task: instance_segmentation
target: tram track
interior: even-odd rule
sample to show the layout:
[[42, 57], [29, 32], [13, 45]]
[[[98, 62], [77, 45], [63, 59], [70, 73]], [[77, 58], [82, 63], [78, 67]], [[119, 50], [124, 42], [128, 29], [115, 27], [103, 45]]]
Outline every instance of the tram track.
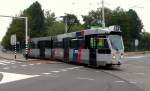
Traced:
[[[144, 89], [140, 87], [135, 84], [131, 83], [131, 82], [123, 78], [121, 78], [121, 77], [111, 73], [102, 69], [103, 70], [99, 70], [102, 72], [110, 76], [112, 76], [116, 78], [129, 84], [137, 87], [141, 89], [141, 91], [146, 91]], [[107, 90], [110, 91], [112, 90]]]

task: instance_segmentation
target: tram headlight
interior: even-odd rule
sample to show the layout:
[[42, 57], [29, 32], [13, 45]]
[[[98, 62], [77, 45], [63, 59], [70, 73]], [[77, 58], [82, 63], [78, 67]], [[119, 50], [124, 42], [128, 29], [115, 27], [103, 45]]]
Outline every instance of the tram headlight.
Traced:
[[112, 58], [115, 59], [116, 57], [114, 54]]
[[123, 57], [123, 55], [121, 55], [121, 60]]
[[123, 55], [125, 54], [121, 53], [121, 58], [125, 57]]

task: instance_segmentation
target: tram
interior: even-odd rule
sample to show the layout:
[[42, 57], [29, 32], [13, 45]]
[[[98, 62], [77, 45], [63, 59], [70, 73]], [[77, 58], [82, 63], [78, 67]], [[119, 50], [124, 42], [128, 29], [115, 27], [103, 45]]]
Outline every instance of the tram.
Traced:
[[122, 36], [122, 32], [121, 32], [119, 27], [117, 26], [109, 26], [111, 27], [103, 28], [96, 28], [84, 30], [76, 32], [74, 32], [62, 34], [55, 36], [44, 37], [34, 38], [31, 39], [29, 50], [28, 57], [33, 58], [44, 58], [51, 59], [51, 58], [60, 60], [70, 63], [85, 64], [93, 66], [104, 66], [111, 65], [109, 66], [116, 65], [121, 65], [122, 63], [122, 59], [124, 55], [124, 46]]

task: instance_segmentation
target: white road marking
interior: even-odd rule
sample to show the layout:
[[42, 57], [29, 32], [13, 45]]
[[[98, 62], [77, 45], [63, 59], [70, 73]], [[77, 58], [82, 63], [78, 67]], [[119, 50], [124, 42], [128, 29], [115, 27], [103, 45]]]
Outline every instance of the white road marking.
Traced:
[[62, 71], [67, 71], [69, 70], [63, 69], [59, 69]]
[[28, 65], [21, 65], [22, 67], [26, 67]]
[[7, 69], [11, 69], [9, 67], [6, 67], [2, 68], [6, 70]]
[[6, 65], [8, 64], [2, 63], [0, 63], [2, 65]]
[[61, 72], [59, 71], [50, 71], [56, 73]]
[[89, 78], [78, 77], [75, 79], [86, 80], [93, 80], [95, 79]]
[[48, 75], [53, 73], [43, 73], [41, 74]]
[[120, 81], [122, 80], [118, 81], [114, 81], [117, 83], [124, 83], [126, 81]]
[[13, 63], [9, 61], [1, 61], [1, 62], [9, 64], [9, 63]]
[[32, 66], [35, 64], [28, 64]]
[[133, 56], [129, 57], [125, 57], [128, 58], [138, 58], [136, 59], [144, 57], [146, 56], [144, 56]]
[[0, 72], [1, 73], [3, 74], [3, 77], [1, 81], [0, 80], [0, 84], [2, 84], [16, 81], [30, 78], [40, 76], [38, 75], [28, 75], [22, 74], [10, 73], [4, 72]]
[[0, 61], [1, 66], [2, 65], [15, 64], [17, 62], [13, 61], [3, 60], [4, 61]]
[[80, 66], [77, 66], [77, 67], [65, 68], [70, 70], [80, 68]]
[[135, 74], [140, 75], [144, 75], [146, 73], [132, 73]]
[[130, 83], [135, 84], [138, 82], [132, 81], [128, 82]]

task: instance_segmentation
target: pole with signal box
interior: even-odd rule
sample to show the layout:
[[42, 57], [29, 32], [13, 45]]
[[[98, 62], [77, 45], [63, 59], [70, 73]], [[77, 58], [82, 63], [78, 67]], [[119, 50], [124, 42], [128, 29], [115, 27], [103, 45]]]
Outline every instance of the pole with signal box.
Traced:
[[11, 44], [13, 47], [15, 53], [14, 58], [15, 61], [16, 59], [16, 42], [17, 38], [16, 40], [16, 34], [12, 35], [11, 36]]
[[29, 38], [28, 33], [28, 17], [24, 17], [14, 16], [0, 15], [0, 17], [8, 17], [16, 19], [24, 19], [25, 21], [25, 48], [26, 60], [28, 59], [28, 36]]

